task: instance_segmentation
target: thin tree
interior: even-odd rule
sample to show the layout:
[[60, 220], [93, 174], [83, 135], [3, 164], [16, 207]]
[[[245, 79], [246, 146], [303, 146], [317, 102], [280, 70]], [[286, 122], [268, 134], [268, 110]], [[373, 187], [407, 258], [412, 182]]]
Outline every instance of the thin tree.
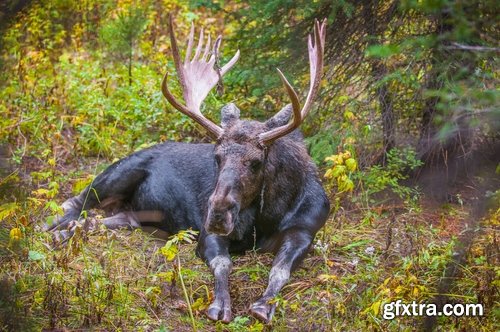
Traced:
[[101, 30], [101, 39], [109, 52], [121, 61], [126, 61], [128, 69], [128, 75], [129, 85], [131, 85], [133, 81], [132, 72], [134, 49], [137, 41], [145, 28], [147, 21], [146, 15], [143, 9], [139, 7], [129, 7], [127, 11], [118, 13], [117, 17], [106, 25]]

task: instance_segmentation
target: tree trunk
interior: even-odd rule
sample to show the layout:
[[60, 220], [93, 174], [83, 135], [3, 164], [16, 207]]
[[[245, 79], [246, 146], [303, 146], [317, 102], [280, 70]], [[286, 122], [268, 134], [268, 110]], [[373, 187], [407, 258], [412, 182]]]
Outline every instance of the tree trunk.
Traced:
[[[383, 154], [381, 162], [385, 166], [388, 152], [395, 147], [395, 128], [394, 123], [395, 119], [393, 105], [393, 100], [390, 92], [387, 83], [381, 83], [376, 89], [377, 98], [380, 107], [383, 133]], [[379, 25], [377, 13], [378, 4], [378, 0], [373, 1], [368, 1], [364, 6], [364, 15], [366, 22], [366, 30], [367, 38], [370, 38], [367, 46], [378, 44], [383, 42], [383, 30], [386, 26], [386, 24]], [[377, 82], [384, 78], [387, 72], [387, 67], [383, 60], [376, 59], [372, 61], [371, 67], [372, 69], [372, 76], [375, 82]]]
[[[434, 123], [434, 119], [437, 112], [436, 107], [439, 101], [439, 97], [431, 97], [426, 100], [422, 116], [420, 130], [420, 136], [417, 149], [419, 155], [422, 160], [431, 164], [439, 163], [439, 156], [440, 145], [435, 139], [439, 129]], [[426, 90], [435, 91], [440, 90], [443, 86], [443, 73], [441, 73], [443, 64], [447, 61], [447, 56], [442, 48], [435, 46], [432, 52], [430, 76], [426, 85]], [[436, 27], [436, 34], [439, 36], [449, 33], [453, 28], [449, 21], [449, 15], [443, 11], [438, 19]]]
[[439, 200], [450, 200], [453, 187], [462, 179], [466, 179], [469, 174], [470, 160], [474, 137], [473, 129], [467, 116], [463, 116], [465, 111], [458, 109], [452, 104], [439, 107], [440, 102], [444, 103], [448, 101], [440, 99], [440, 95], [451, 93], [447, 88], [462, 84], [467, 84], [468, 77], [473, 75], [476, 65], [476, 60], [472, 57], [459, 52], [450, 51], [447, 47], [450, 43], [455, 27], [450, 15], [450, 11], [445, 7], [436, 19], [436, 29], [435, 33], [440, 43], [434, 46], [431, 55], [431, 65], [425, 89], [429, 91], [440, 91], [439, 95], [426, 99], [420, 125], [420, 135], [417, 147], [417, 155], [426, 164], [418, 172], [419, 184], [426, 193]]
[[129, 57], [128, 64], [128, 70], [129, 82], [129, 86], [133, 85], [132, 84], [132, 61], [131, 57]]
[[130, 51], [128, 57], [128, 70], [129, 86], [133, 85], [132, 84], [132, 50], [132, 41], [130, 44]]
[[[382, 164], [385, 165], [387, 154], [391, 149], [395, 147], [395, 128], [394, 123], [395, 119], [393, 107], [393, 101], [392, 96], [385, 82], [377, 88], [377, 96], [381, 111], [383, 135], [383, 157]], [[382, 62], [378, 62], [373, 63], [372, 68], [375, 73], [376, 80], [382, 79], [385, 75], [387, 71], [386, 65]]]

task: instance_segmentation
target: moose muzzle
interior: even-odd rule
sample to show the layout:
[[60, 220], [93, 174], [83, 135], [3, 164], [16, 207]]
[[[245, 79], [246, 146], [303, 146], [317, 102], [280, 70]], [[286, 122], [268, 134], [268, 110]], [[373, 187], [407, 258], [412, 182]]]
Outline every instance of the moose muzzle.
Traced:
[[207, 232], [223, 236], [229, 235], [233, 230], [238, 217], [240, 206], [238, 178], [237, 173], [233, 170], [223, 170], [220, 174], [214, 193], [210, 196], [207, 217], [205, 224], [205, 228]]

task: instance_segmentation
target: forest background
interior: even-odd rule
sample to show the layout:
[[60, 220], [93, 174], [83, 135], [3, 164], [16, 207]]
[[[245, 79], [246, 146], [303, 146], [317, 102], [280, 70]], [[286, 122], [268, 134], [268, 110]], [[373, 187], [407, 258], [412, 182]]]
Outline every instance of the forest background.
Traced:
[[[497, 1], [395, 0], [288, 1], [284, 0], [219, 1], [121, 0], [9, 0], [0, 5], [0, 330], [70, 329], [167, 331], [172, 330], [411, 330], [438, 326], [447, 330], [492, 331], [499, 328], [500, 112], [498, 106], [499, 13]], [[204, 132], [189, 119], [167, 105], [159, 89], [162, 74], [174, 71], [167, 31], [168, 14], [174, 14], [178, 39], [183, 41], [192, 21], [215, 34], [223, 34], [222, 63], [238, 48], [243, 56], [224, 80], [224, 94], [209, 94], [203, 112], [218, 121], [220, 107], [230, 101], [238, 105], [246, 118], [266, 120], [288, 102], [276, 71], [279, 66], [303, 95], [309, 82], [306, 39], [315, 19], [327, 18], [326, 65], [321, 92], [313, 110], [302, 127], [310, 153], [319, 168], [333, 206], [330, 220], [317, 237], [314, 249], [279, 297], [276, 317], [270, 327], [248, 316], [247, 305], [264, 290], [272, 256], [251, 254], [236, 258], [230, 285], [236, 319], [228, 325], [208, 321], [202, 313], [211, 300], [212, 278], [203, 263], [194, 256], [194, 245], [187, 234], [174, 236], [176, 251], [173, 256], [161, 250], [165, 243], [140, 231], [78, 233], [64, 246], [54, 251], [51, 235], [41, 231], [39, 226], [60, 212], [60, 203], [79, 191], [110, 163], [132, 152], [163, 141], [209, 142]], [[403, 317], [390, 321], [381, 318], [381, 305], [397, 299], [422, 302], [484, 303], [484, 317]]]

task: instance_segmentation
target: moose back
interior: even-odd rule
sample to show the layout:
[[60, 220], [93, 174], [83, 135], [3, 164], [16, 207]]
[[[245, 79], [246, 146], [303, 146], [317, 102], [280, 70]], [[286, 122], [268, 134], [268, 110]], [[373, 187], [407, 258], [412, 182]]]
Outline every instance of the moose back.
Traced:
[[297, 129], [308, 113], [319, 88], [323, 64], [323, 50], [326, 30], [325, 23], [316, 22], [308, 43], [311, 79], [308, 95], [302, 107], [295, 91], [280, 71], [278, 71], [292, 103], [265, 122], [240, 119], [240, 110], [231, 103], [221, 109], [221, 126], [217, 125], [202, 115], [200, 106], [210, 91], [239, 58], [239, 51], [222, 69], [215, 66], [221, 40], [219, 35], [211, 49], [210, 36], [205, 44], [203, 29], [193, 57], [194, 26], [191, 28], [184, 62], [180, 58], [171, 18], [169, 24], [172, 50], [177, 73], [182, 89], [185, 104], [178, 101], [169, 91], [166, 74], [162, 83], [162, 92], [171, 105], [204, 127], [216, 143], [212, 144], [163, 143], [133, 154], [111, 165], [78, 195], [62, 203], [64, 214], [45, 229], [71, 235], [76, 220], [82, 219], [82, 211], [94, 208], [104, 209], [109, 216], [101, 221], [109, 228], [134, 228], [152, 224], [172, 234], [189, 227], [200, 232], [196, 252], [210, 268], [215, 278], [214, 300], [207, 310], [207, 317], [229, 323], [232, 318], [228, 279], [232, 266], [230, 255], [254, 248], [275, 253], [267, 288], [261, 298], [250, 306], [250, 313], [267, 323], [272, 319], [275, 307], [272, 301], [307, 254], [316, 233], [326, 222], [329, 211], [329, 202], [319, 180], [316, 168], [307, 153], [301, 133]]

